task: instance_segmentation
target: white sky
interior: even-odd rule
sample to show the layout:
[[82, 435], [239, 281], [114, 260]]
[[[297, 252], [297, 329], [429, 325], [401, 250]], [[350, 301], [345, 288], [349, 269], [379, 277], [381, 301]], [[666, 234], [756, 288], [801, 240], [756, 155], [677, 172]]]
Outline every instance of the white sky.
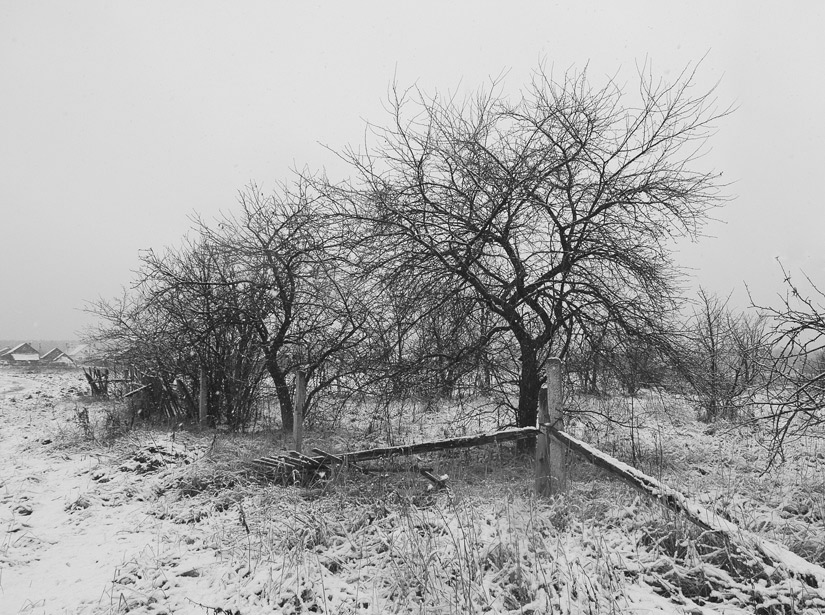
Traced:
[[668, 78], [704, 56], [697, 85], [706, 89], [718, 82], [719, 105], [738, 104], [737, 112], [720, 122], [706, 162], [724, 173], [733, 200], [707, 230], [713, 237], [682, 250], [679, 259], [705, 287], [745, 305], [744, 281], [759, 299], [769, 302], [782, 283], [776, 256], [793, 270], [803, 269], [825, 288], [825, 212], [819, 183], [825, 172], [825, 2], [794, 2], [414, 2], [160, 2], [0, 1], [0, 333], [0, 339], [70, 338], [91, 319], [79, 310], [86, 300], [117, 295], [132, 280], [140, 249], [175, 244], [189, 227], [189, 216], [196, 211], [208, 219], [235, 206], [237, 191], [253, 180], [269, 189], [294, 166], [327, 167], [335, 177], [335, 161], [320, 143], [337, 148], [362, 141], [365, 121], [384, 122], [382, 105], [394, 76], [402, 87], [414, 83], [429, 91], [479, 86], [506, 70], [506, 91], [516, 91], [542, 59], [559, 70], [588, 66], [594, 80], [618, 73], [631, 87], [635, 65], [649, 59], [656, 74]]

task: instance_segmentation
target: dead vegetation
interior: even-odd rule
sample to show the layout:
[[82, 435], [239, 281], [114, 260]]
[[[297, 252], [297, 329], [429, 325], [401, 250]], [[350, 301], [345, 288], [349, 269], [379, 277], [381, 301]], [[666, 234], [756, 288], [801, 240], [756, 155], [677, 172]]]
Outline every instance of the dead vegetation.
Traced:
[[[344, 467], [310, 483], [275, 484], [250, 469], [250, 460], [291, 447], [290, 440], [272, 431], [249, 434], [180, 430], [141, 425], [117, 436], [103, 437], [107, 409], [91, 404], [88, 424], [96, 437], [88, 439], [72, 404], [38, 412], [19, 407], [5, 418], [25, 421], [31, 437], [20, 441], [30, 455], [60, 456], [77, 462], [83, 487], [65, 493], [58, 511], [81, 530], [89, 524], [114, 523], [121, 535], [134, 536], [125, 558], [112, 563], [102, 598], [70, 612], [119, 613], [510, 613], [723, 613], [819, 613], [824, 607], [823, 590], [791, 576], [716, 533], [703, 531], [588, 464], [571, 461], [569, 493], [561, 498], [536, 499], [532, 492], [532, 460], [518, 456], [510, 443], [369, 461], [360, 470]], [[695, 419], [693, 409], [674, 399], [644, 394], [634, 402], [634, 421], [608, 422], [604, 416], [630, 411], [624, 399], [600, 399], [600, 412], [579, 412], [568, 429], [585, 439], [693, 496], [722, 518], [783, 544], [812, 563], [823, 563], [825, 483], [820, 443], [816, 438], [795, 442], [786, 462], [763, 474], [768, 453], [754, 428], [720, 424], [713, 433]], [[27, 518], [36, 521], [46, 503], [26, 493], [26, 481], [3, 472], [3, 504], [15, 508], [18, 530], [6, 534], [0, 564], [18, 572], [35, 565], [23, 555], [25, 549], [47, 549], [21, 539]], [[393, 427], [372, 424], [372, 436], [390, 433], [409, 442], [461, 432], [444, 405], [436, 412], [405, 413], [414, 423], [389, 414]], [[370, 426], [344, 416], [337, 426], [306, 433], [306, 446], [334, 452], [345, 450]], [[446, 489], [436, 489], [411, 467], [449, 476]]]
[[[262, 484], [260, 477], [247, 471], [250, 456], [239, 439], [223, 447], [202, 456], [189, 467], [175, 466], [164, 480], [172, 486], [164, 496], [167, 515], [178, 523], [201, 523], [208, 515], [229, 514], [221, 545], [223, 556], [241, 567], [233, 584], [244, 599], [227, 595], [214, 604], [228, 612], [246, 612], [252, 605], [287, 612], [565, 612], [622, 613], [635, 608], [633, 587], [642, 588], [685, 610], [731, 606], [763, 613], [817, 612], [823, 605], [822, 592], [788, 576], [782, 569], [773, 569], [723, 536], [698, 529], [586, 465], [575, 463], [570, 494], [545, 503], [531, 496], [531, 464], [503, 445], [373, 463], [366, 472], [346, 469], [310, 485], [279, 486]], [[823, 523], [799, 527], [813, 517], [810, 506], [795, 509], [803, 515], [790, 515], [791, 504], [783, 504], [783, 515], [766, 535], [780, 539], [791, 526], [805, 539], [784, 541], [795, 553], [816, 563], [822, 546], [810, 537], [823, 536]], [[711, 501], [719, 515], [748, 527], [756, 524], [740, 517], [730, 503], [745, 496], [735, 491]], [[422, 464], [450, 476], [450, 489], [436, 492], [409, 467]], [[681, 456], [662, 439], [654, 440], [646, 462]], [[704, 449], [705, 466], [695, 466], [710, 475], [715, 454]], [[651, 431], [641, 426], [640, 435], [648, 445]], [[748, 500], [768, 514], [767, 503]], [[704, 435], [697, 424], [695, 436]], [[667, 467], [659, 471], [667, 479]]]

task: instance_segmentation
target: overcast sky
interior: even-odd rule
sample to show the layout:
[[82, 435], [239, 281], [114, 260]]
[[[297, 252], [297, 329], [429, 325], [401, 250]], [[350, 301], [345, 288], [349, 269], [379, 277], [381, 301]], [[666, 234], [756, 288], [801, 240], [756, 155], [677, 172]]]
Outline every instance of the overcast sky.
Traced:
[[585, 67], [595, 81], [614, 74], [632, 87], [636, 64], [648, 61], [656, 74], [668, 79], [703, 57], [696, 82], [701, 90], [716, 87], [720, 106], [737, 105], [736, 113], [720, 121], [705, 163], [724, 172], [732, 199], [706, 231], [712, 236], [681, 251], [678, 258], [705, 288], [745, 304], [744, 283], [767, 302], [781, 286], [777, 255], [792, 270], [803, 269], [825, 288], [825, 220], [821, 184], [825, 169], [825, 2], [803, 2], [421, 2], [152, 2], [0, 1], [0, 339], [72, 338], [91, 318], [79, 310], [87, 300], [117, 295], [132, 279], [141, 249], [175, 244], [186, 231], [193, 211], [209, 219], [234, 208], [237, 192], [253, 180], [268, 189], [295, 167], [327, 167], [335, 178], [335, 160], [321, 144], [337, 148], [363, 141], [364, 121], [384, 122], [383, 102], [392, 79], [430, 91], [477, 87], [506, 72], [504, 91], [517, 92], [541, 60], [556, 70]]

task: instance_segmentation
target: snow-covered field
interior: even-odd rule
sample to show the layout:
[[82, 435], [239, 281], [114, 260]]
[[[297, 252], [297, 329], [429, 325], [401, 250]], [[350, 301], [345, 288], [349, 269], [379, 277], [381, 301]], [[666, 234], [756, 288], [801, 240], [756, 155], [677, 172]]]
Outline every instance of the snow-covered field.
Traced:
[[[538, 501], [531, 494], [533, 465], [515, 457], [506, 445], [429, 456], [419, 462], [449, 476], [449, 491], [428, 492], [426, 480], [403, 470], [412, 460], [395, 459], [366, 474], [353, 472], [308, 487], [272, 485], [245, 471], [245, 459], [274, 452], [288, 442], [265, 432], [254, 437], [141, 428], [126, 431], [121, 410], [114, 403], [89, 403], [81, 372], [25, 373], [0, 367], [0, 613], [167, 613], [171, 614], [346, 613], [825, 613], [825, 588], [814, 588], [710, 533], [699, 531], [652, 501], [582, 463], [575, 462], [568, 496]], [[686, 407], [674, 411], [668, 401], [652, 396], [633, 407], [635, 466], [697, 499], [724, 518], [787, 546], [811, 562], [825, 564], [825, 443], [814, 438], [794, 443], [784, 464], [763, 475], [765, 453], [755, 430], [723, 425], [708, 431]], [[628, 434], [606, 426], [589, 415], [569, 430], [625, 461], [634, 459]], [[395, 436], [445, 435], [450, 422], [443, 414], [405, 413], [415, 424], [393, 426]], [[336, 450], [364, 434], [357, 420], [332, 432], [309, 432], [307, 445]], [[616, 399], [608, 410], [615, 415], [629, 410]], [[369, 438], [381, 432], [371, 425]]]

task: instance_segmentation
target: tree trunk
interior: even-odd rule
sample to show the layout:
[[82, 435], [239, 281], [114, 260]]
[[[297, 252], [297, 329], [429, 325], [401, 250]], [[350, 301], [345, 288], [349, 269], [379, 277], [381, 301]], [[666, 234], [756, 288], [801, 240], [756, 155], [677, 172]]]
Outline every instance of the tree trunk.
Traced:
[[522, 363], [519, 384], [519, 401], [517, 413], [517, 427], [536, 427], [539, 396], [541, 387], [537, 354], [536, 350], [531, 347], [522, 347]]
[[278, 364], [276, 360], [268, 357], [266, 361], [267, 370], [274, 383], [279, 403], [282, 422], [282, 428], [285, 433], [291, 433], [293, 429], [293, 406], [288, 383], [285, 374]]
[[599, 356], [598, 352], [593, 354], [592, 363], [592, 370], [588, 389], [589, 387], [588, 393], [596, 395], [598, 392], [598, 378], [600, 366]]
[[[536, 427], [537, 423], [539, 397], [541, 388], [537, 350], [531, 346], [522, 345], [521, 354], [522, 363], [519, 384], [519, 401], [517, 411], [517, 424], [518, 428], [529, 427]], [[521, 440], [517, 445], [519, 453], [528, 454], [533, 454], [535, 449], [535, 439]]]
[[199, 424], [200, 428], [206, 427], [208, 411], [208, 400], [209, 388], [206, 368], [201, 365], [199, 373], [199, 384], [200, 388], [199, 393]]

